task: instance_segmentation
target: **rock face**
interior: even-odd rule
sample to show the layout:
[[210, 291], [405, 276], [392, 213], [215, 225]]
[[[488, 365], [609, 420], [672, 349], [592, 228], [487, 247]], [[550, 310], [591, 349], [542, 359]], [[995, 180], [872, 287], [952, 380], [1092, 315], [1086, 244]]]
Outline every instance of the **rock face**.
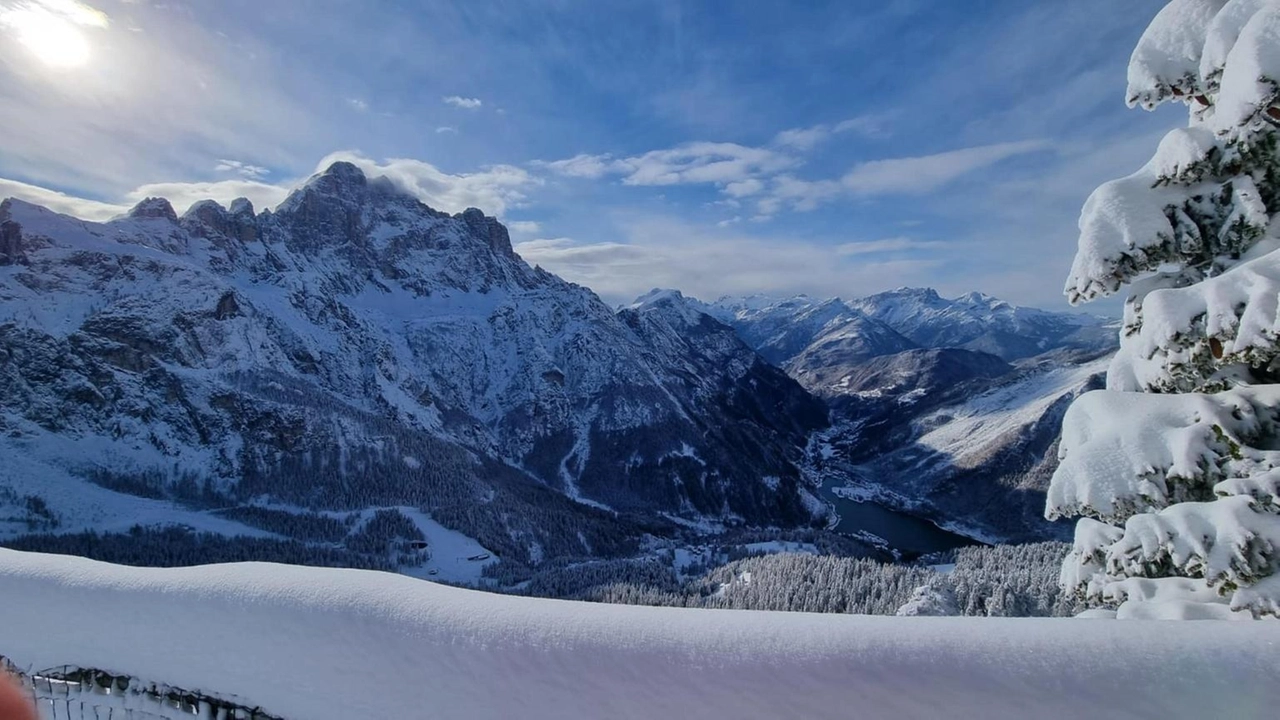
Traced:
[[[588, 290], [526, 265], [513, 251], [505, 227], [475, 208], [454, 216], [430, 209], [382, 178], [369, 179], [349, 163], [335, 163], [271, 211], [255, 214], [248, 201], [198, 203], [179, 218], [166, 200], [146, 199], [124, 219], [90, 224], [11, 199], [0, 210], [0, 453], [18, 453], [35, 467], [139, 494], [198, 504], [268, 501], [324, 508], [417, 505], [522, 561], [593, 552], [653, 529], [663, 516], [793, 527], [815, 522], [823, 510], [801, 485], [798, 464], [810, 433], [827, 425], [826, 409], [789, 378], [763, 361], [725, 326], [681, 303], [656, 303], [615, 313]], [[54, 497], [44, 498], [70, 527], [94, 525]], [[0, 468], [0, 504], [21, 494], [16, 477]]]

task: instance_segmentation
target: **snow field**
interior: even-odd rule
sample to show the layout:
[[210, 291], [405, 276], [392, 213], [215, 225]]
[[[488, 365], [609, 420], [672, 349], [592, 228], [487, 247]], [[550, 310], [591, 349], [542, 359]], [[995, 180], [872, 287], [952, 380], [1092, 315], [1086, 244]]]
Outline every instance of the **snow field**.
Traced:
[[238, 698], [288, 718], [759, 718], [1271, 718], [1280, 693], [1274, 674], [1280, 643], [1280, 623], [1119, 622], [1095, 620], [896, 618], [613, 606], [501, 596], [442, 586], [392, 574], [257, 564], [151, 569], [113, 566], [78, 558], [0, 551], [0, 595], [4, 600], [0, 653], [33, 670], [70, 662]]

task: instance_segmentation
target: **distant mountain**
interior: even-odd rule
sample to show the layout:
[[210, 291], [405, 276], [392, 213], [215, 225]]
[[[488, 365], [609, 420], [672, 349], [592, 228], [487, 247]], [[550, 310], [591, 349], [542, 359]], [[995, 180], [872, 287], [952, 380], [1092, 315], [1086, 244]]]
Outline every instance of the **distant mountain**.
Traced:
[[952, 299], [942, 298], [935, 290], [926, 288], [902, 288], [849, 301], [848, 305], [893, 328], [919, 346], [933, 348], [954, 347], [990, 353], [1009, 361], [1030, 357], [1058, 348], [1101, 349], [1116, 346], [1116, 334], [1106, 319], [1073, 313], [1053, 312], [1032, 308], [1016, 306], [985, 294], [974, 292]]
[[709, 311], [717, 313], [737, 329], [744, 340], [767, 360], [784, 367], [804, 354], [819, 354], [833, 361], [856, 362], [880, 355], [895, 353], [915, 346], [913, 342], [902, 336], [889, 326], [873, 319], [836, 298], [816, 302], [804, 295], [758, 307], [747, 304], [719, 302]]
[[621, 552], [670, 519], [794, 527], [815, 523], [826, 511], [802, 486], [798, 463], [811, 433], [827, 425], [826, 408], [716, 321], [658, 301], [615, 313], [590, 291], [526, 264], [513, 252], [505, 227], [475, 208], [454, 216], [432, 210], [382, 178], [367, 179], [354, 165], [338, 162], [294, 192], [277, 209], [256, 212], [247, 200], [197, 203], [180, 217], [165, 199], [148, 199], [117, 220], [91, 224], [16, 200], [0, 203], [0, 450], [0, 536], [36, 529], [124, 529], [140, 519], [236, 529], [202, 509], [253, 504], [341, 511], [377, 506], [415, 506], [517, 563], [535, 564], [551, 557]]

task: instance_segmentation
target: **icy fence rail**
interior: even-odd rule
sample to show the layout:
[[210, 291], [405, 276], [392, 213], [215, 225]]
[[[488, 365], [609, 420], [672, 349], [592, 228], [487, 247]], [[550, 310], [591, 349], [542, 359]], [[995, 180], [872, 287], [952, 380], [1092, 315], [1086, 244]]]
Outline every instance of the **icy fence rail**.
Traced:
[[20, 668], [54, 668], [66, 663], [193, 688], [292, 720], [415, 718], [629, 719], [820, 718], [1163, 718], [1273, 718], [1280, 699], [1275, 673], [1280, 652], [1280, 621], [1194, 622], [992, 618], [908, 618], [614, 606], [486, 594], [385, 573], [251, 563], [168, 569], [130, 568], [70, 557], [0, 550], [0, 651]]
[[0, 654], [0, 668], [17, 678], [30, 695], [42, 718], [50, 720], [80, 720], [87, 717], [97, 720], [284, 720], [257, 707], [251, 707], [235, 700], [208, 694], [201, 691], [190, 691], [101, 670], [66, 665], [42, 670], [24, 669]]

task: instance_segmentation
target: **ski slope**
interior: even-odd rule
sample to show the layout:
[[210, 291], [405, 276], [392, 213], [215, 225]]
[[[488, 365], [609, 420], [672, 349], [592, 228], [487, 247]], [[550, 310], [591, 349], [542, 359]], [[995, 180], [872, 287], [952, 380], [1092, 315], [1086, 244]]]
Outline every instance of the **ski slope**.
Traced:
[[119, 567], [78, 558], [0, 551], [0, 596], [4, 601], [0, 653], [31, 671], [71, 663], [230, 697], [287, 718], [611, 718], [1019, 718], [1271, 718], [1280, 696], [1273, 674], [1280, 647], [1280, 623], [1161, 622], [1086, 620], [873, 617], [614, 606], [502, 596], [444, 586], [392, 574], [258, 564], [152, 569]]

